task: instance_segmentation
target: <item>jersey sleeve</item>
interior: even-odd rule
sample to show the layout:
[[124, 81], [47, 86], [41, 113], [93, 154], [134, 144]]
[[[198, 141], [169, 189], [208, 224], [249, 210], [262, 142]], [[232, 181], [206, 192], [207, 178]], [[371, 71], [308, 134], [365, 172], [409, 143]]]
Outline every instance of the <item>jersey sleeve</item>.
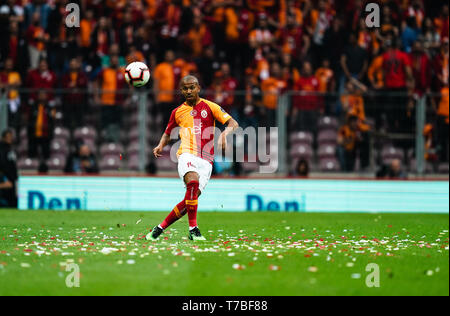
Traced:
[[170, 136], [173, 129], [178, 126], [178, 123], [176, 121], [175, 116], [177, 109], [173, 110], [170, 117], [169, 122], [165, 131], [165, 134], [169, 136]]
[[222, 108], [217, 104], [213, 102], [207, 102], [207, 103], [209, 106], [215, 119], [216, 120], [220, 122], [221, 124], [225, 124], [227, 122], [231, 119], [231, 116]]

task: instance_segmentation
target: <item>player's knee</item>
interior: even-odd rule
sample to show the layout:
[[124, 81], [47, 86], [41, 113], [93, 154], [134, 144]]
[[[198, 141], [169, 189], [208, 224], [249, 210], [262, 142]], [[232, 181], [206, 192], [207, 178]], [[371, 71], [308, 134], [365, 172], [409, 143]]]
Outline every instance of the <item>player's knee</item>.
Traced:
[[195, 172], [188, 172], [184, 177], [185, 183], [187, 184], [193, 181], [197, 181], [198, 183], [199, 179], [199, 175]]

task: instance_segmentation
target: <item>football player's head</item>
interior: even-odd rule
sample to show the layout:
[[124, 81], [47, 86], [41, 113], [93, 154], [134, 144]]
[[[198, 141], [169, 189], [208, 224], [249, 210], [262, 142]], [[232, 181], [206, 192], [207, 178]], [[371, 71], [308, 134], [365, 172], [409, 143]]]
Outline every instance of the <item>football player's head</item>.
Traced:
[[194, 102], [198, 99], [199, 94], [200, 90], [200, 85], [198, 80], [195, 76], [189, 75], [184, 77], [183, 77], [180, 82], [180, 90], [182, 94], [188, 103], [191, 101]]

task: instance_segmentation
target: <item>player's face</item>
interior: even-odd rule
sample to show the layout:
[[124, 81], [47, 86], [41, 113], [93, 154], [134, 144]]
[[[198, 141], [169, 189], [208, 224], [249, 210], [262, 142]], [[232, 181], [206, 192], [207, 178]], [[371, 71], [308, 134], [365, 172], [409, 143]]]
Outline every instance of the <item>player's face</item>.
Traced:
[[187, 80], [183, 82], [182, 83], [180, 88], [182, 94], [186, 100], [187, 101], [196, 101], [198, 97], [200, 90], [200, 88], [197, 82], [192, 80]]

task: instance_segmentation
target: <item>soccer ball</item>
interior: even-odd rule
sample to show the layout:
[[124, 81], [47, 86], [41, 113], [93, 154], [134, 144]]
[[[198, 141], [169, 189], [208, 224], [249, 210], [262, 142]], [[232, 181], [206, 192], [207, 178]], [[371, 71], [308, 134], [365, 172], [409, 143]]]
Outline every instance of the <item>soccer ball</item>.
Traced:
[[149, 81], [150, 77], [150, 71], [146, 64], [145, 64], [141, 62], [134, 62], [129, 64], [126, 68], [125, 73], [125, 78], [128, 83], [129, 84], [135, 87], [141, 87], [143, 86]]

